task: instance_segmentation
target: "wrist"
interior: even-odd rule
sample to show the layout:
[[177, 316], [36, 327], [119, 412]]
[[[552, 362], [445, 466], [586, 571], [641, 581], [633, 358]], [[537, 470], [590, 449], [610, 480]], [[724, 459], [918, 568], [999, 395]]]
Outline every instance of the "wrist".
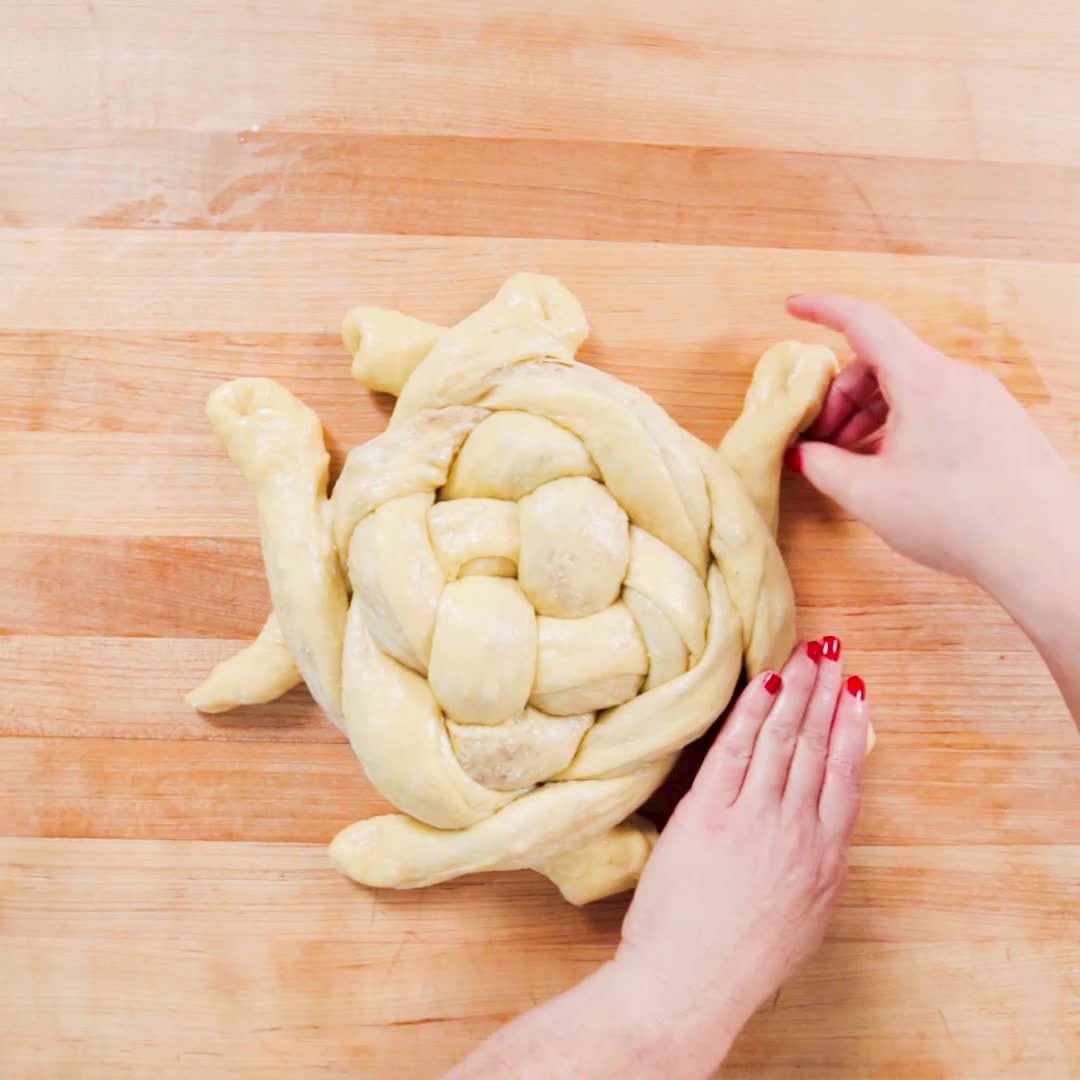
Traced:
[[978, 555], [972, 576], [974, 581], [1006, 609], [1029, 633], [1052, 620], [1059, 609], [1071, 611], [1080, 581], [1080, 552], [1074, 540], [1080, 527], [1080, 484], [1064, 464], [1058, 460], [1053, 469], [1035, 475], [1023, 494], [1012, 502], [1007, 513], [989, 526], [986, 546]]
[[623, 950], [599, 973], [608, 987], [609, 1006], [619, 1009], [640, 1041], [638, 1055], [643, 1064], [654, 1066], [657, 1074], [669, 1079], [709, 1075], [723, 1060], [738, 1034], [757, 1007], [731, 988], [717, 986], [715, 976], [705, 987], [693, 976], [694, 968], [679, 973], [666, 965], [645, 962], [644, 958]]

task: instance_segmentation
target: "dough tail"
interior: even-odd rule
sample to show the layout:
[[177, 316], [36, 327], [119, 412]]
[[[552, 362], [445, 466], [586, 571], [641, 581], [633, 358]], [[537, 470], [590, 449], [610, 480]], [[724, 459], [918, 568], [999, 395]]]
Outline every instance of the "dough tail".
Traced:
[[775, 534], [778, 522], [778, 505], [783, 453], [793, 438], [808, 427], [817, 415], [838, 365], [835, 353], [823, 346], [786, 341], [773, 346], [765, 352], [757, 363], [741, 414], [725, 436], [719, 448], [721, 455], [739, 476], [764, 519]]
[[256, 639], [249, 645], [214, 667], [201, 685], [187, 695], [186, 702], [201, 712], [209, 714], [221, 713], [238, 706], [262, 704], [275, 700], [302, 681], [302, 677], [294, 663], [275, 615], [271, 613]]
[[578, 848], [532, 867], [550, 879], [569, 903], [579, 906], [632, 889], [639, 879], [658, 837], [657, 828], [650, 822], [636, 813], [608, 832]]

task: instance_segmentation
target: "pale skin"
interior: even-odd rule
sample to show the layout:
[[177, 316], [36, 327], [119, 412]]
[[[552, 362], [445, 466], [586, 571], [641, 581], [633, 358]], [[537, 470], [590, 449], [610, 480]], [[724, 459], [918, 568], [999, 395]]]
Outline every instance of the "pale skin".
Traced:
[[815, 486], [869, 526], [898, 551], [923, 564], [975, 582], [1003, 606], [1033, 641], [1058, 685], [1076, 723], [1080, 727], [1080, 553], [1080, 482], [1025, 410], [993, 375], [968, 363], [950, 359], [918, 338], [891, 313], [848, 297], [807, 294], [788, 298], [790, 314], [843, 332], [856, 357], [834, 381], [817, 422], [789, 460]]
[[[846, 851], [859, 806], [868, 710], [861, 679], [843, 679], [835, 638], [799, 646], [780, 674], [765, 673], [750, 683], [736, 704], [689, 790], [662, 834], [628, 910], [616, 956], [580, 984], [501, 1029], [452, 1072], [453, 1077], [705, 1077], [722, 1062], [743, 1024], [819, 945], [843, 879]], [[788, 298], [790, 314], [841, 332], [855, 357], [836, 377], [816, 424], [787, 458], [789, 465], [911, 559], [978, 583], [1008, 611], [1037, 646], [1080, 728], [1080, 543], [1080, 483], [1029, 416], [993, 376], [969, 364], [949, 359], [919, 339], [888, 311], [848, 297], [807, 294]]]

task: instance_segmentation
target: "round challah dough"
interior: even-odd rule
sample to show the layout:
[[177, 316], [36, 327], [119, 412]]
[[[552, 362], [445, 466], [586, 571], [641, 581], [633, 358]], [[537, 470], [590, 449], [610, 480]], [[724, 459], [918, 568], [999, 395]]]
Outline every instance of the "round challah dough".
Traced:
[[757, 365], [742, 414], [716, 452], [683, 430], [645, 393], [573, 358], [588, 328], [574, 296], [553, 278], [518, 273], [488, 303], [451, 329], [376, 308], [356, 308], [345, 318], [343, 337], [358, 381], [399, 398], [386, 433], [352, 451], [328, 499], [327, 458], [317, 418], [285, 389], [266, 379], [240, 379], [214, 390], [206, 408], [213, 427], [255, 490], [273, 611], [257, 642], [217, 667], [188, 701], [207, 712], [271, 699], [303, 678], [331, 720], [344, 730], [371, 783], [402, 813], [362, 821], [343, 830], [330, 846], [333, 862], [351, 879], [373, 887], [416, 888], [475, 871], [532, 868], [548, 876], [571, 903], [582, 903], [633, 886], [656, 839], [654, 827], [634, 813], [665, 778], [682, 747], [703, 733], [730, 699], [740, 674], [781, 666], [795, 641], [792, 588], [775, 539], [781, 453], [814, 418], [837, 365], [829, 349], [786, 342], [768, 349]]

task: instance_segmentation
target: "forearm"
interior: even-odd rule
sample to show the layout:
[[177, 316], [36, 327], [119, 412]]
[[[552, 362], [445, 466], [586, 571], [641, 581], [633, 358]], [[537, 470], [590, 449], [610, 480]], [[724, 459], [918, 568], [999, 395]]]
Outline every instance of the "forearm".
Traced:
[[746, 1018], [745, 1012], [731, 1008], [713, 1010], [708, 1017], [693, 1009], [678, 1007], [675, 996], [619, 961], [611, 961], [574, 988], [517, 1018], [492, 1036], [449, 1074], [455, 1080], [507, 1077], [516, 1080], [551, 1077], [598, 1078], [627, 1075], [644, 1080], [655, 1077], [670, 1080], [705, 1078], [723, 1059]]
[[1000, 537], [992, 555], [984, 559], [976, 580], [1007, 610], [1036, 646], [1057, 684], [1076, 723], [1080, 729], [1080, 481], [1062, 464], [1060, 468], [1037, 478], [1024, 501], [1017, 505], [1010, 521], [994, 523]]

